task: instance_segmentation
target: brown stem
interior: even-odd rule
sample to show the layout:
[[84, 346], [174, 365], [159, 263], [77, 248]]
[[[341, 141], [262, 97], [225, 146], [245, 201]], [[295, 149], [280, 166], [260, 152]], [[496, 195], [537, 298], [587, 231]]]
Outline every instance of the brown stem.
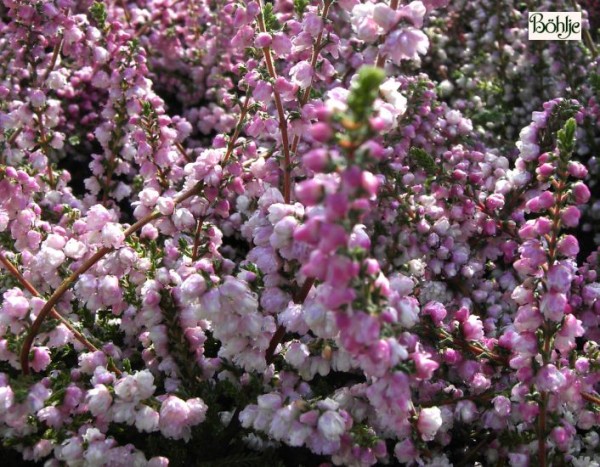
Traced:
[[131, 25], [131, 15], [125, 3], [125, 0], [118, 0], [120, 5], [123, 10], [124, 15], [127, 23], [130, 27]]
[[[18, 280], [21, 285], [33, 295], [40, 298], [39, 292], [35, 288], [18, 270], [10, 261], [9, 262], [1, 251], [0, 254], [0, 263]], [[71, 331], [76, 339], [92, 352], [99, 351], [99, 349], [92, 344], [84, 335], [74, 328], [70, 321], [61, 315], [53, 308], [50, 313], [51, 317], [60, 321]], [[119, 375], [122, 373], [114, 365], [110, 364], [109, 369]]]
[[[279, 92], [273, 87], [273, 93], [279, 121], [279, 126], [282, 139], [282, 146], [284, 158], [283, 163], [283, 195], [286, 204], [289, 204], [291, 199], [291, 173], [290, 151], [287, 127], [287, 120], [284, 111], [283, 106]], [[263, 52], [268, 72], [274, 83], [277, 79], [277, 74], [273, 62], [271, 54], [270, 47], [263, 47]], [[267, 33], [264, 21], [263, 12], [263, 2], [260, 0], [261, 12], [258, 17], [258, 24], [261, 32]]]
[[[63, 295], [78, 278], [114, 248], [102, 247], [83, 264], [78, 270], [74, 272], [57, 288], [41, 310], [31, 327], [24, 341], [20, 356], [22, 371], [26, 376], [29, 372], [28, 363], [29, 353], [34, 340], [43, 322], [48, 315]], [[145, 225], [154, 220], [163, 216], [160, 212], [155, 211], [130, 226], [124, 233], [126, 238], [134, 233]], [[176, 205], [199, 193], [203, 187], [202, 183], [198, 183], [193, 187], [176, 198], [175, 203]]]
[[203, 224], [203, 219], [201, 218], [197, 220], [197, 225], [195, 233], [193, 248], [192, 255], [192, 261], [194, 262], [197, 260], [198, 256], [198, 251], [200, 243], [200, 236]]
[[[285, 326], [279, 326], [273, 336], [266, 351], [265, 357], [267, 364], [272, 363], [274, 356], [276, 348], [282, 340], [285, 335]], [[302, 304], [305, 300], [313, 285], [314, 285], [315, 279], [309, 276], [305, 281], [302, 287], [294, 297], [294, 302], [297, 304]]]
[[449, 398], [438, 400], [434, 400], [425, 402], [418, 404], [421, 407], [430, 407], [454, 404], [466, 400], [480, 402], [487, 402], [500, 394], [493, 392], [489, 392], [476, 395], [470, 395], [454, 398]]
[[111, 150], [111, 154], [107, 162], [106, 174], [105, 179], [103, 192], [102, 203], [103, 205], [107, 205], [110, 188], [113, 171], [113, 167], [116, 159], [116, 154]]
[[23, 129], [23, 127], [19, 127], [11, 136], [8, 141], [8, 142], [10, 145], [14, 144], [19, 135], [22, 133]]
[[478, 357], [483, 355], [491, 360], [504, 366], [508, 366], [508, 360], [504, 356], [496, 354], [490, 350], [481, 348], [471, 342], [460, 341], [453, 336], [444, 329], [438, 328], [436, 332], [437, 337], [442, 340], [451, 340], [454, 345], [470, 352]]
[[[379, 68], [383, 68], [384, 66], [385, 60], [385, 56], [381, 53], [379, 52], [376, 59], [375, 64], [375, 66]], [[398, 8], [399, 0], [391, 0], [390, 7], [394, 11]]]
[[175, 147], [188, 163], [191, 162], [192, 162], [192, 160], [181, 143], [179, 142], [175, 142]]
[[41, 83], [44, 84], [55, 67], [63, 44], [64, 39], [61, 34], [59, 42], [55, 45], [50, 63], [48, 67], [44, 73]]
[[540, 413], [538, 419], [538, 449], [539, 467], [546, 467], [547, 463], [546, 448], [546, 443], [545, 439], [546, 433], [546, 408], [548, 396], [548, 392], [543, 392], [541, 396], [540, 407]]
[[[154, 25], [156, 20], [160, 18], [160, 16], [164, 14], [164, 10], [154, 13], [149, 20], [145, 22], [136, 32], [133, 37], [135, 39], [139, 38], [146, 32]], [[175, 0], [169, 5], [165, 5], [165, 10], [169, 10], [182, 1], [183, 0]]]
[[48, 160], [47, 167], [47, 172], [49, 183], [52, 188], [55, 186], [54, 177], [51, 164], [47, 138], [45, 131], [42, 112], [38, 110], [35, 112], [38, 118], [38, 122], [40, 134], [41, 144], [42, 149], [45, 155]]
[[227, 149], [223, 161], [222, 165], [225, 165], [232, 154], [236, 143], [242, 128], [243, 122], [246, 116], [248, 111], [250, 98], [248, 94], [248, 90], [246, 90], [246, 95], [243, 106], [240, 111], [240, 115], [233, 134], [228, 143]]
[[600, 397], [596, 395], [590, 393], [582, 392], [581, 394], [582, 398], [588, 402], [592, 403], [596, 405], [600, 406]]
[[[582, 33], [584, 42], [592, 54], [593, 57], [596, 58], [598, 57], [598, 52], [595, 45], [592, 37], [588, 29], [582, 29]], [[581, 8], [576, 0], [571, 0], [571, 4], [576, 12], [580, 12]]]
[[[316, 68], [317, 62], [321, 49], [321, 44], [323, 36], [323, 29], [317, 35], [313, 48], [311, 60], [311, 65], [313, 72]], [[299, 108], [301, 109], [308, 101], [312, 87], [313, 78], [311, 78], [310, 82], [299, 101]], [[324, 0], [324, 5], [322, 15], [321, 15], [324, 21], [326, 20], [332, 0]], [[299, 135], [295, 135], [292, 142], [291, 153], [295, 155], [300, 138]]]

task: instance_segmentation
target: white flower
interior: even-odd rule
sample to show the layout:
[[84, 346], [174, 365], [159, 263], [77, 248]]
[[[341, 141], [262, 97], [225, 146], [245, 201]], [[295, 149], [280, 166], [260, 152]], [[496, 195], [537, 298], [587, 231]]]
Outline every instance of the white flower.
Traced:
[[442, 424], [441, 410], [437, 407], [423, 408], [419, 415], [417, 426], [423, 440], [426, 441], [432, 441]]
[[331, 410], [329, 410], [322, 414], [318, 421], [318, 431], [328, 440], [333, 441], [337, 441], [341, 435], [345, 432], [345, 421], [339, 413]]
[[393, 79], [388, 79], [381, 85], [379, 90], [380, 92], [388, 103], [392, 104], [398, 116], [400, 116], [404, 114], [407, 108], [407, 101], [406, 97], [401, 94], [398, 90], [400, 86], [400, 83]]

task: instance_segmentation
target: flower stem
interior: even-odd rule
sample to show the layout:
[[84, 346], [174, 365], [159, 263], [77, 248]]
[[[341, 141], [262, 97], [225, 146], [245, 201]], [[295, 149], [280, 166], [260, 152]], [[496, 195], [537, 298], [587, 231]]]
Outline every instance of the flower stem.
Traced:
[[[377, 56], [375, 63], [375, 66], [379, 68], [383, 68], [384, 66], [385, 61], [385, 57], [380, 51]], [[398, 0], [391, 0], [390, 7], [393, 11], [397, 10], [399, 2]]]
[[[29, 354], [33, 341], [38, 333], [43, 322], [48, 315], [64, 294], [79, 277], [88, 270], [107, 254], [114, 248], [102, 247], [64, 281], [53, 293], [39, 313], [36, 319], [32, 325], [24, 341], [20, 356], [22, 371], [26, 376], [29, 372], [28, 364]], [[136, 232], [144, 226], [152, 221], [163, 216], [159, 211], [155, 211], [130, 226], [124, 233], [126, 238]], [[174, 201], [176, 205], [199, 193], [203, 187], [203, 183], [197, 183], [195, 186], [182, 194]]]
[[[18, 280], [21, 285], [33, 295], [40, 298], [40, 294], [37, 290], [18, 270], [4, 255], [0, 250], [0, 263]], [[52, 308], [50, 312], [51, 317], [60, 321], [71, 331], [76, 339], [92, 352], [99, 351], [99, 349], [92, 344], [86, 337], [77, 330], [74, 327], [69, 320], [61, 315], [53, 308]], [[119, 375], [122, 373], [111, 363], [109, 365], [109, 369]]]
[[243, 123], [248, 111], [250, 99], [249, 94], [247, 89], [245, 99], [240, 112], [239, 118], [237, 123], [233, 134], [228, 143], [226, 153], [223, 159], [222, 165], [224, 166], [228, 161], [233, 152], [236, 143], [242, 128]]
[[[265, 357], [267, 364], [272, 363], [274, 356], [276, 348], [282, 340], [285, 335], [285, 326], [280, 325], [277, 329], [272, 338], [266, 351]], [[294, 298], [294, 302], [297, 304], [302, 304], [305, 300], [313, 285], [314, 285], [315, 279], [309, 276], [305, 281], [300, 290]]]
[[[279, 121], [279, 125], [282, 141], [282, 148], [284, 157], [283, 162], [283, 195], [286, 204], [289, 204], [291, 199], [291, 174], [290, 151], [288, 134], [287, 129], [287, 121], [279, 92], [273, 87], [273, 93]], [[270, 47], [263, 47], [263, 52], [268, 72], [274, 83], [277, 79], [277, 74], [272, 59]], [[264, 8], [262, 0], [260, 1], [261, 12], [258, 17], [258, 24], [261, 32], [267, 32], [264, 20], [263, 11]]]
[[[317, 62], [321, 49], [321, 44], [323, 36], [323, 30], [320, 31], [317, 36], [313, 48], [311, 60], [311, 66], [314, 72], [316, 68]], [[310, 83], [302, 95], [299, 101], [299, 108], [301, 109], [308, 101], [312, 87], [313, 78], [311, 78]], [[323, 10], [321, 17], [326, 20], [332, 0], [324, 0]], [[295, 135], [291, 147], [291, 153], [295, 155], [300, 138], [299, 135]]]

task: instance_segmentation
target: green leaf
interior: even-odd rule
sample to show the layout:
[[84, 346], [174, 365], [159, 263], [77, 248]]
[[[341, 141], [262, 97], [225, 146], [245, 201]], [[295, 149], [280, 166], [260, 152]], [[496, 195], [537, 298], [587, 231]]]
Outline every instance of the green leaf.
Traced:
[[266, 30], [269, 32], [275, 31], [281, 29], [281, 26], [276, 17], [273, 10], [273, 5], [270, 3], [265, 3], [263, 10], [263, 17]]
[[561, 154], [561, 158], [565, 158], [569, 156], [575, 148], [575, 140], [576, 142], [575, 134], [577, 126], [576, 120], [573, 118], [569, 118], [562, 129], [558, 131], [557, 135], [558, 141], [558, 147]]
[[69, 145], [70, 143], [72, 146], [76, 146], [80, 144], [81, 142], [79, 135], [73, 135], [68, 138]]
[[433, 158], [425, 150], [416, 147], [412, 147], [409, 152], [409, 157], [414, 160], [416, 164], [420, 167], [425, 170], [428, 175], [435, 175], [437, 172], [437, 167]]
[[301, 19], [307, 6], [311, 3], [307, 0], [294, 0], [294, 9], [299, 18]]
[[351, 89], [348, 99], [348, 105], [350, 109], [355, 116], [357, 121], [364, 120], [370, 111], [374, 101], [377, 97], [379, 91], [379, 87], [385, 78], [385, 74], [383, 70], [377, 67], [371, 66], [363, 66], [358, 73], [358, 78], [354, 83]]
[[105, 28], [105, 24], [107, 17], [106, 7], [103, 2], [95, 1], [89, 9], [90, 14], [101, 30]]

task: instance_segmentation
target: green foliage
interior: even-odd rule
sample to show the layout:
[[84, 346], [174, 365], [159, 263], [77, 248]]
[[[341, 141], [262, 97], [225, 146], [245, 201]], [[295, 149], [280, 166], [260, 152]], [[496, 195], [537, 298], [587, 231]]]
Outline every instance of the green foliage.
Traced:
[[68, 138], [69, 145], [76, 146], [80, 144], [81, 143], [81, 139], [79, 135], [73, 135]]
[[268, 32], [276, 31], [282, 28], [276, 17], [273, 10], [273, 5], [270, 3], [265, 3], [263, 10], [263, 17], [265, 28]]
[[348, 99], [348, 105], [355, 117], [356, 121], [364, 121], [370, 112], [373, 104], [378, 95], [379, 87], [385, 79], [385, 74], [382, 69], [372, 66], [364, 66], [359, 70], [357, 79], [351, 89]]
[[294, 10], [300, 19], [301, 19], [306, 9], [310, 2], [307, 0], [294, 0]]
[[589, 80], [590, 84], [594, 90], [594, 91], [597, 96], [600, 96], [600, 74], [595, 73], [591, 73], [589, 77]]
[[575, 148], [575, 143], [576, 139], [575, 136], [577, 125], [575, 118], [569, 118], [562, 129], [559, 130], [557, 134], [557, 140], [558, 148], [560, 152], [561, 158], [568, 158]]
[[428, 154], [425, 150], [416, 147], [412, 147], [409, 152], [409, 157], [421, 168], [429, 175], [435, 175], [437, 172], [437, 167], [434, 160], [432, 156]]
[[100, 29], [105, 29], [105, 24], [107, 17], [106, 7], [104, 3], [100, 1], [95, 1], [89, 9], [90, 14]]

